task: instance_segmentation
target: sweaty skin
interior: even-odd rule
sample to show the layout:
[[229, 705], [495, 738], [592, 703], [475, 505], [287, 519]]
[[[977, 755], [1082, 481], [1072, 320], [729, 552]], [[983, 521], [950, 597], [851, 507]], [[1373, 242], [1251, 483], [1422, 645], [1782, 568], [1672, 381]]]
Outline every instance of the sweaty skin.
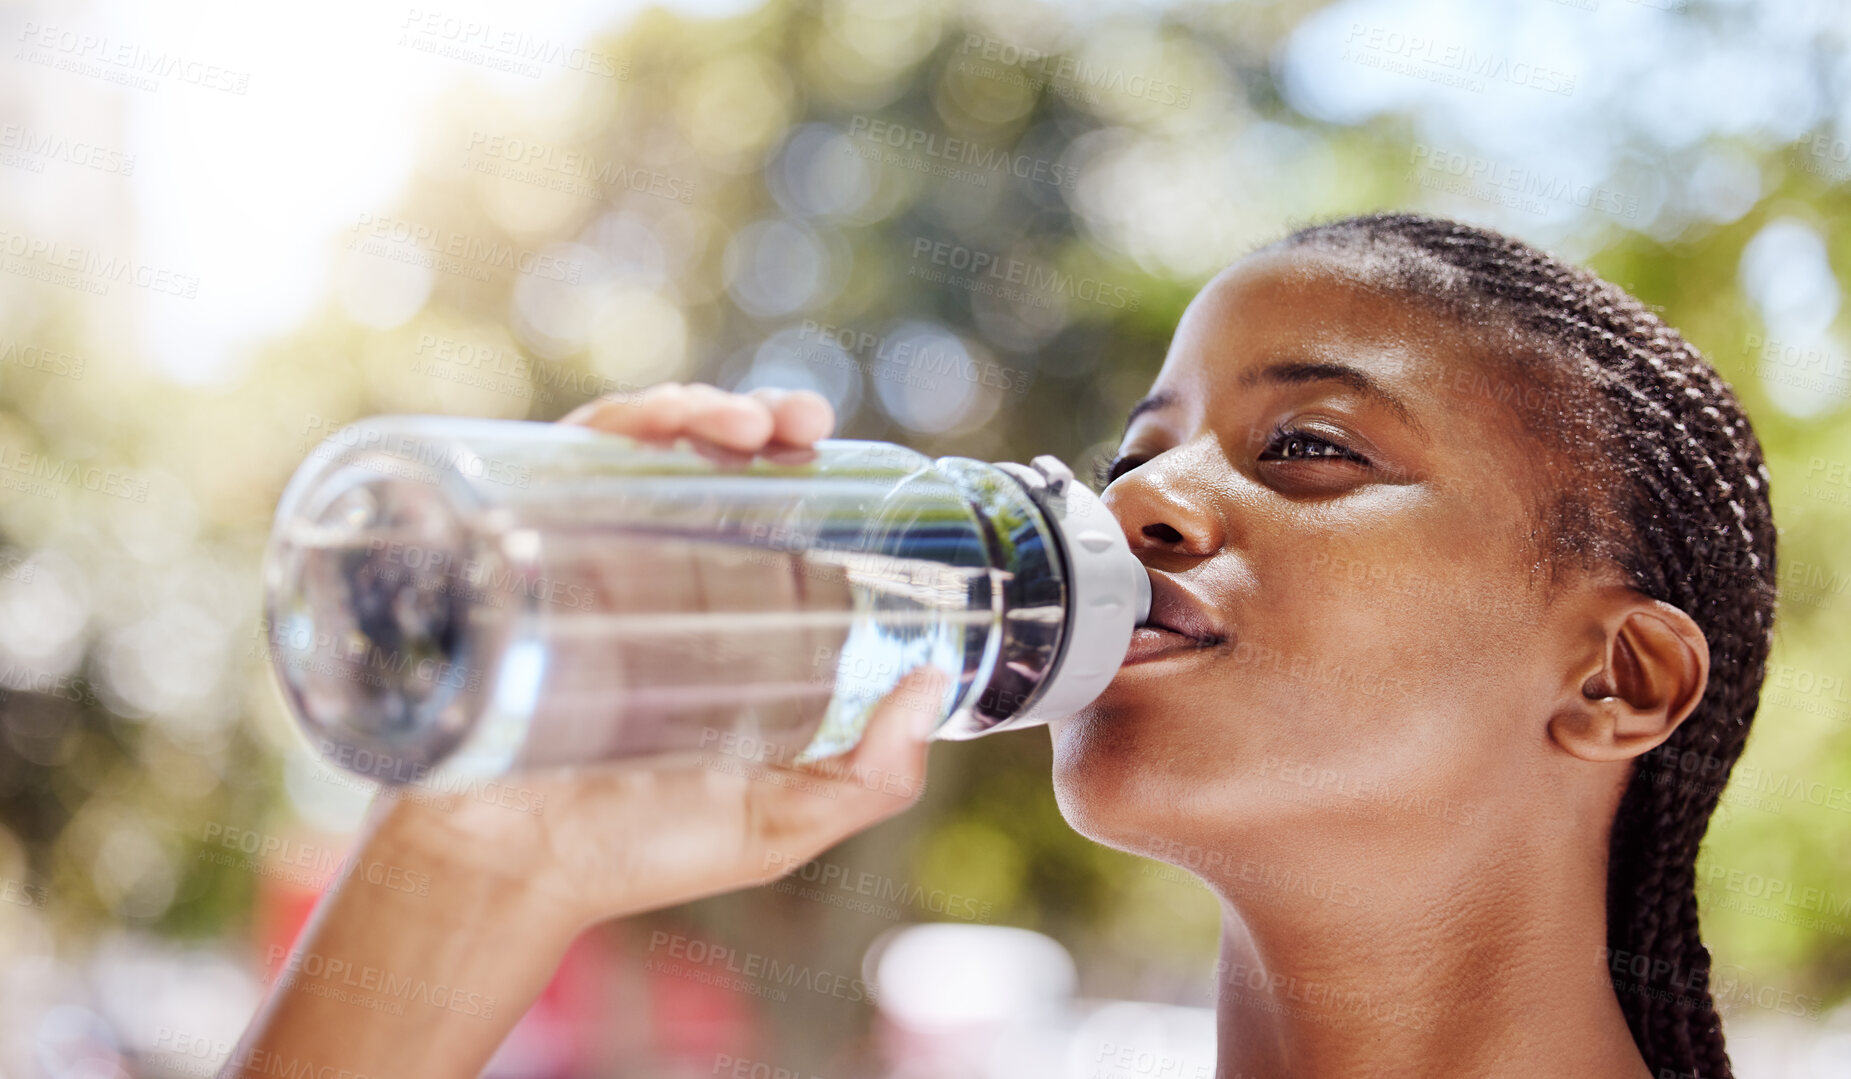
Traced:
[[[1631, 760], [1666, 739], [1702, 695], [1709, 653], [1693, 621], [1599, 571], [1550, 572], [1533, 510], [1549, 457], [1497, 391], [1505, 369], [1472, 332], [1407, 299], [1370, 288], [1325, 255], [1261, 252], [1216, 277], [1186, 311], [1153, 390], [1162, 395], [1131, 422], [1106, 501], [1153, 578], [1153, 628], [1139, 630], [1132, 658], [1093, 706], [1052, 726], [1055, 788], [1065, 817], [1086, 836], [1196, 871], [1221, 899], [1225, 934], [1217, 966], [1220, 1079], [1283, 1076], [1650, 1076], [1625, 1024], [1604, 964], [1607, 840]], [[239, 1077], [291, 1059], [372, 1075], [474, 1076], [540, 991], [573, 935], [594, 923], [764, 882], [913, 801], [847, 780], [828, 798], [812, 784], [765, 784], [689, 766], [624, 764], [532, 779], [547, 796], [542, 814], [514, 814], [464, 799], [450, 806], [381, 801], [350, 867], [381, 861], [430, 876], [428, 896], [350, 882], [323, 900], [295, 953], [492, 994], [493, 1015], [434, 1009], [389, 1016], [321, 995], [310, 976], [278, 983], [222, 1074]], [[810, 445], [834, 426], [819, 396], [669, 385], [588, 404], [566, 420], [647, 438], [687, 434], [740, 453]], [[941, 687], [906, 682], [884, 705], [852, 763], [918, 779], [925, 759], [918, 731]]]

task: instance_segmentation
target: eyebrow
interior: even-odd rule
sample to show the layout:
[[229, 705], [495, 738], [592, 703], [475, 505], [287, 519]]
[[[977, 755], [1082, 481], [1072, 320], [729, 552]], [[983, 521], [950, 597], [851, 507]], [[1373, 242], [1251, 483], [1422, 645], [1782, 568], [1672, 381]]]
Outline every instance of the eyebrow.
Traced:
[[1166, 390], [1151, 394], [1137, 401], [1130, 409], [1125, 421], [1125, 429], [1127, 433], [1130, 426], [1139, 416], [1147, 412], [1164, 408], [1176, 403], [1177, 397], [1175, 393]]
[[[1250, 387], [1262, 381], [1284, 384], [1298, 384], [1325, 380], [1338, 382], [1380, 402], [1417, 433], [1425, 436], [1426, 430], [1404, 401], [1371, 376], [1358, 369], [1340, 364], [1324, 362], [1280, 362], [1258, 370], [1250, 370], [1240, 375], [1239, 384], [1244, 387]], [[1174, 392], [1166, 390], [1143, 397], [1130, 408], [1125, 423], [1126, 434], [1134, 421], [1144, 413], [1165, 408], [1178, 402], [1178, 397]]]
[[1246, 388], [1263, 381], [1281, 384], [1299, 384], [1318, 381], [1333, 381], [1349, 387], [1387, 407], [1410, 428], [1425, 436], [1425, 429], [1404, 401], [1374, 378], [1361, 370], [1340, 364], [1324, 362], [1281, 362], [1261, 369], [1244, 372], [1239, 379], [1239, 384]]

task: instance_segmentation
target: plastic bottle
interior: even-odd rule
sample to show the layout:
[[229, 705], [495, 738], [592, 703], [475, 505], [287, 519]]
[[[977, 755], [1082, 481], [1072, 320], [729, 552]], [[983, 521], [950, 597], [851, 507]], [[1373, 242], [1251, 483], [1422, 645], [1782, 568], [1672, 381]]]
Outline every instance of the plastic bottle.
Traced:
[[281, 496], [264, 568], [270, 659], [290, 708], [320, 753], [345, 769], [389, 783], [421, 780], [437, 769], [467, 775], [705, 749], [781, 764], [834, 755], [858, 741], [876, 703], [914, 665], [933, 664], [950, 676], [933, 737], [966, 738], [1073, 713], [1104, 691], [1149, 605], [1149, 579], [1101, 502], [1052, 456], [1026, 466], [924, 456], [894, 444], [841, 440], [750, 459], [553, 424], [425, 416], [380, 416], [340, 429], [310, 453]]

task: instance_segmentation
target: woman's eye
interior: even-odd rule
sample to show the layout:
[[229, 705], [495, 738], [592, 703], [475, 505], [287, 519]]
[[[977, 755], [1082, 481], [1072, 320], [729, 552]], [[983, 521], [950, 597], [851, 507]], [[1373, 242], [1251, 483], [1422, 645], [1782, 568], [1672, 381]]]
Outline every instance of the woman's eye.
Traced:
[[1108, 485], [1127, 472], [1149, 459], [1143, 455], [1120, 455], [1107, 462], [1100, 462], [1095, 469], [1095, 477], [1101, 487]]
[[1369, 464], [1367, 458], [1353, 450], [1327, 439], [1304, 431], [1276, 431], [1257, 459], [1264, 461], [1342, 460], [1365, 465]]

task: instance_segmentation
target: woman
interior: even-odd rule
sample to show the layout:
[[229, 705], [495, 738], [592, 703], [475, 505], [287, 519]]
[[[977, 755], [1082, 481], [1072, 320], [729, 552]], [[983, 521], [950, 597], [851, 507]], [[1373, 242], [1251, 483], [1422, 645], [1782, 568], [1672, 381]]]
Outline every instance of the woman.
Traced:
[[[1696, 850], [1756, 708], [1773, 615], [1774, 537], [1760, 448], [1726, 384], [1677, 333], [1616, 287], [1502, 236], [1430, 217], [1382, 214], [1304, 228], [1211, 280], [1185, 312], [1152, 393], [1134, 408], [1104, 496], [1153, 580], [1153, 610], [1118, 678], [1089, 709], [1052, 725], [1057, 799], [1072, 826], [1099, 842], [1194, 867], [1224, 906], [1217, 1014], [1220, 1076], [1421, 1075], [1728, 1076], [1693, 893]], [[920, 784], [757, 783], [680, 764], [533, 778], [547, 799], [539, 816], [469, 802], [444, 809], [395, 802], [377, 812], [359, 858], [430, 874], [429, 896], [351, 885], [325, 901], [231, 1067], [293, 1058], [374, 1075], [473, 1075], [541, 988], [569, 940], [589, 924], [764, 881], [907, 804]], [[688, 434], [740, 450], [811, 443], [833, 427], [827, 405], [812, 395], [665, 386], [585, 406], [566, 421], [648, 437]], [[363, 969], [469, 990], [468, 1004], [385, 1016], [316, 991], [326, 971]], [[925, 753], [914, 732], [932, 687], [910, 681], [894, 693], [850, 764], [917, 780]]]

